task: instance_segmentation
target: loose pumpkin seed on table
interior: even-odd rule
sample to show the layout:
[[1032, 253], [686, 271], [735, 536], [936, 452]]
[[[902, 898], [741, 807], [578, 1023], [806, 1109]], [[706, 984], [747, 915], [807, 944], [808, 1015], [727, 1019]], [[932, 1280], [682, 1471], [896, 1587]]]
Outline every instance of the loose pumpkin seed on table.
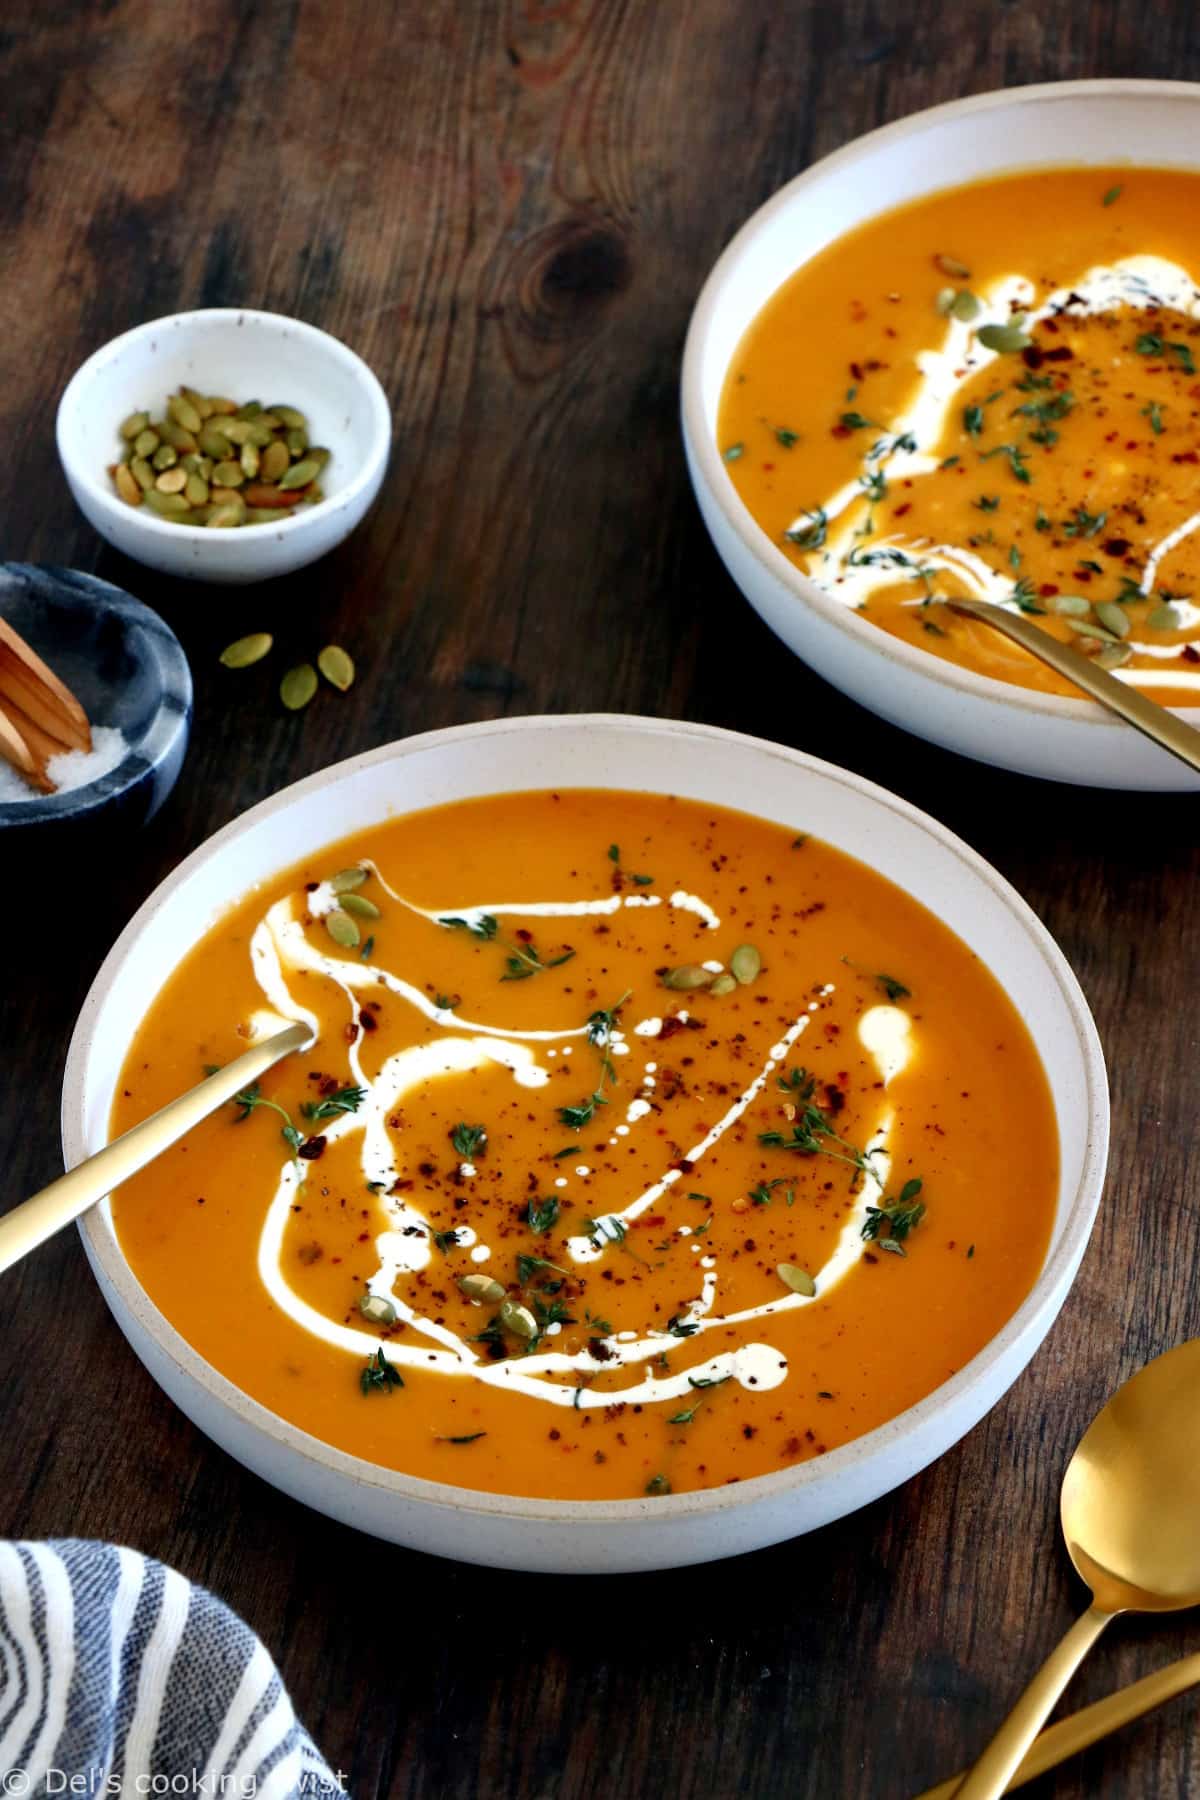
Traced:
[[[305, 414], [284, 402], [265, 408], [255, 399], [240, 404], [224, 396], [208, 396], [183, 385], [166, 402], [161, 419], [141, 408], [128, 414], [119, 424], [120, 456], [108, 469], [119, 499], [131, 507], [144, 505], [167, 522], [224, 529], [276, 523], [325, 499], [318, 478], [331, 459], [328, 448], [310, 445]], [[348, 677], [341, 679], [321, 668], [331, 682], [344, 690], [353, 681], [353, 663], [345, 656]]]
[[355, 679], [355, 665], [348, 653], [338, 645], [328, 645], [321, 650], [317, 660], [318, 668], [327, 681], [341, 692], [347, 691]]
[[293, 667], [284, 674], [280, 684], [280, 697], [287, 710], [300, 710], [309, 703], [317, 691], [318, 681], [316, 672], [310, 664], [304, 663]]
[[251, 666], [266, 656], [272, 647], [273, 639], [270, 633], [260, 632], [247, 635], [231, 643], [221, 652], [219, 660], [226, 668], [237, 669]]

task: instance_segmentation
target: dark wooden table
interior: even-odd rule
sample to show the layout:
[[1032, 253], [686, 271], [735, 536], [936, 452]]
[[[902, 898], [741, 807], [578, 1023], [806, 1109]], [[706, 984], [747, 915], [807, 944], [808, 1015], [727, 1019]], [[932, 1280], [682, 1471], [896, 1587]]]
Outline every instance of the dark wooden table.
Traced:
[[[301, 1714], [356, 1796], [553, 1800], [654, 1796], [904, 1796], [963, 1763], [1083, 1602], [1058, 1542], [1057, 1485], [1074, 1441], [1108, 1392], [1148, 1356], [1199, 1331], [1196, 975], [1200, 962], [1197, 849], [1187, 801], [1081, 792], [1007, 776], [934, 750], [860, 713], [778, 645], [732, 588], [706, 539], [683, 472], [676, 381], [688, 312], [705, 271], [733, 230], [782, 180], [866, 128], [933, 102], [1003, 85], [1086, 74], [1200, 75], [1200, 39], [1192, 5], [824, 0], [514, 0], [429, 3], [58, 1], [0, 19], [0, 268], [3, 556], [96, 569], [157, 606], [180, 632], [198, 683], [193, 747], [175, 795], [149, 830], [94, 866], [54, 873], [3, 860], [0, 1136], [6, 1205], [58, 1172], [57, 1098], [67, 1039], [83, 993], [120, 925], [185, 853], [249, 804], [330, 761], [418, 730], [509, 713], [598, 709], [685, 716], [764, 734], [853, 766], [935, 813], [986, 854], [1036, 907], [1079, 972], [1111, 1061], [1115, 1140], [1105, 1203], [1081, 1276], [1050, 1339], [1010, 1395], [963, 1444], [897, 1493], [819, 1534], [731, 1564], [642, 1578], [570, 1581], [473, 1570], [372, 1543], [284, 1499], [212, 1447], [165, 1400], [117, 1334], [70, 1234], [5, 1279], [0, 1416], [0, 1533], [113, 1537], [164, 1557], [238, 1607], [277, 1656]], [[56, 396], [83, 355], [133, 322], [183, 307], [236, 302], [293, 312], [342, 336], [377, 369], [396, 410], [395, 452], [380, 504], [355, 538], [317, 567], [255, 592], [174, 585], [110, 553], [76, 513], [60, 479], [51, 433]], [[1184, 1700], [1028, 1790], [1043, 1797], [1200, 1795], [1200, 1737]], [[333, 638], [359, 658], [358, 685], [290, 718], [273, 697], [280, 661], [234, 680], [215, 661], [225, 641], [264, 626], [300, 656]], [[1089, 1699], [1200, 1643], [1188, 1618], [1114, 1629], [1075, 1689]]]

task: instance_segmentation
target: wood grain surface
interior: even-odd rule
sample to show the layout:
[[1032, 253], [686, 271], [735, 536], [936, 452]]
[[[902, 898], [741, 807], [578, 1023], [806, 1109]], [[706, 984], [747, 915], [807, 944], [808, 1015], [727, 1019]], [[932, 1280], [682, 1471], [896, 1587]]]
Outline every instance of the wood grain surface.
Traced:
[[[0, 942], [0, 1205], [15, 1202], [60, 1170], [57, 1100], [68, 1035], [86, 987], [123, 921], [185, 853], [249, 804], [334, 759], [428, 727], [526, 712], [607, 709], [695, 718], [770, 736], [878, 778], [958, 830], [1018, 886], [1063, 946], [1092, 1004], [1111, 1065], [1115, 1140], [1103, 1211], [1079, 1280], [1050, 1339], [1005, 1401], [956, 1449], [893, 1495], [817, 1535], [732, 1563], [652, 1577], [573, 1581], [472, 1570], [373, 1543], [286, 1500], [213, 1448], [162, 1396], [116, 1332], [71, 1234], [5, 1278], [0, 1349], [0, 1533], [113, 1537], [165, 1558], [239, 1608], [277, 1657], [302, 1716], [355, 1795], [485, 1800], [907, 1796], [967, 1760], [1084, 1601], [1058, 1542], [1057, 1484], [1078, 1435], [1112, 1387], [1150, 1355], [1199, 1331], [1198, 862], [1192, 801], [1073, 791], [992, 771], [935, 750], [864, 714], [806, 671], [760, 624], [723, 574], [690, 497], [677, 430], [678, 361], [690, 308], [707, 268], [734, 229], [784, 178], [867, 128], [928, 104], [1008, 84], [1094, 74], [1200, 77], [1200, 31], [1189, 3], [860, 0], [509, 0], [343, 0], [49, 0], [0, 8], [0, 488], [4, 557], [93, 568], [158, 607], [181, 634], [198, 682], [194, 742], [178, 789], [152, 827], [93, 866], [47, 868], [0, 853], [6, 923]], [[77, 362], [121, 328], [176, 308], [234, 302], [293, 312], [341, 336], [374, 365], [395, 407], [395, 449], [380, 504], [351, 541], [316, 567], [258, 590], [207, 591], [157, 577], [105, 548], [71, 505], [53, 453], [53, 407]], [[1200, 1796], [1200, 1733], [1184, 1699], [1027, 1790], [1040, 1798]], [[229, 638], [264, 627], [298, 657], [333, 639], [359, 658], [358, 685], [290, 718], [273, 696], [282, 658], [234, 678], [215, 659]], [[1117, 1626], [1075, 1688], [1090, 1699], [1200, 1643], [1196, 1621]]]

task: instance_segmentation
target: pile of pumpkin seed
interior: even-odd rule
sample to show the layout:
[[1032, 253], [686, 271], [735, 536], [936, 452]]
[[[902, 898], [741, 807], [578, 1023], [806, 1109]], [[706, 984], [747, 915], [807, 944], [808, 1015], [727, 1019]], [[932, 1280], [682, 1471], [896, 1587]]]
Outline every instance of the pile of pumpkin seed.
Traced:
[[[361, 942], [361, 933], [358, 920], [374, 922], [383, 917], [380, 908], [372, 901], [356, 891], [367, 882], [371, 870], [362, 866], [352, 866], [339, 871], [329, 879], [329, 887], [336, 898], [334, 906], [323, 915], [325, 928], [328, 934], [336, 944], [345, 949], [357, 948]], [[373, 946], [373, 938], [367, 941]]]
[[305, 414], [280, 402], [265, 407], [255, 399], [242, 404], [221, 396], [206, 396], [183, 386], [166, 403], [165, 416], [156, 420], [145, 410], [134, 411], [120, 424], [121, 456], [109, 471], [120, 498], [132, 507], [144, 505], [167, 522], [223, 528], [275, 523], [325, 498], [318, 480], [330, 457], [329, 449], [310, 445]]
[[728, 970], [713, 971], [699, 964], [686, 964], [660, 971], [659, 980], [664, 987], [678, 991], [703, 990], [718, 998], [734, 992], [740, 986], [749, 985], [756, 980], [762, 968], [762, 958], [756, 946], [741, 943], [730, 956]]

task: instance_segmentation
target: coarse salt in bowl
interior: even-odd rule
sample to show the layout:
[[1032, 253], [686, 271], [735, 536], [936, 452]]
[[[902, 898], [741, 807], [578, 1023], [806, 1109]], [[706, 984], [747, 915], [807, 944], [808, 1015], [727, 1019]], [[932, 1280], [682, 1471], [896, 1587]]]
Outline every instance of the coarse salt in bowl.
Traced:
[[[345, 539], [362, 519], [377, 496], [386, 470], [391, 438], [391, 411], [381, 384], [363, 360], [336, 338], [300, 320], [246, 308], [223, 308], [175, 314], [137, 326], [98, 349], [73, 376], [60, 401], [56, 425], [58, 451], [69, 486], [84, 515], [110, 544], [136, 560], [169, 574], [216, 583], [241, 584], [282, 575], [313, 562]], [[331, 451], [320, 480], [326, 499], [282, 521], [229, 528], [174, 523], [119, 498], [108, 471], [123, 448], [118, 426], [134, 411], [145, 410], [158, 418], [180, 385], [238, 400], [293, 405], [307, 416], [310, 441]]]
[[137, 829], [154, 814], [170, 792], [181, 769], [188, 740], [192, 708], [192, 679], [187, 659], [174, 633], [153, 610], [114, 585], [82, 571], [16, 563], [0, 564], [0, 615], [69, 688], [83, 707], [92, 728], [92, 751], [66, 751], [48, 761], [47, 770], [57, 789], [50, 794], [38, 791], [4, 761], [0, 761], [0, 839], [10, 854], [20, 835], [42, 848], [61, 837], [77, 850], [86, 831], [102, 832], [108, 844], [117, 831]]

